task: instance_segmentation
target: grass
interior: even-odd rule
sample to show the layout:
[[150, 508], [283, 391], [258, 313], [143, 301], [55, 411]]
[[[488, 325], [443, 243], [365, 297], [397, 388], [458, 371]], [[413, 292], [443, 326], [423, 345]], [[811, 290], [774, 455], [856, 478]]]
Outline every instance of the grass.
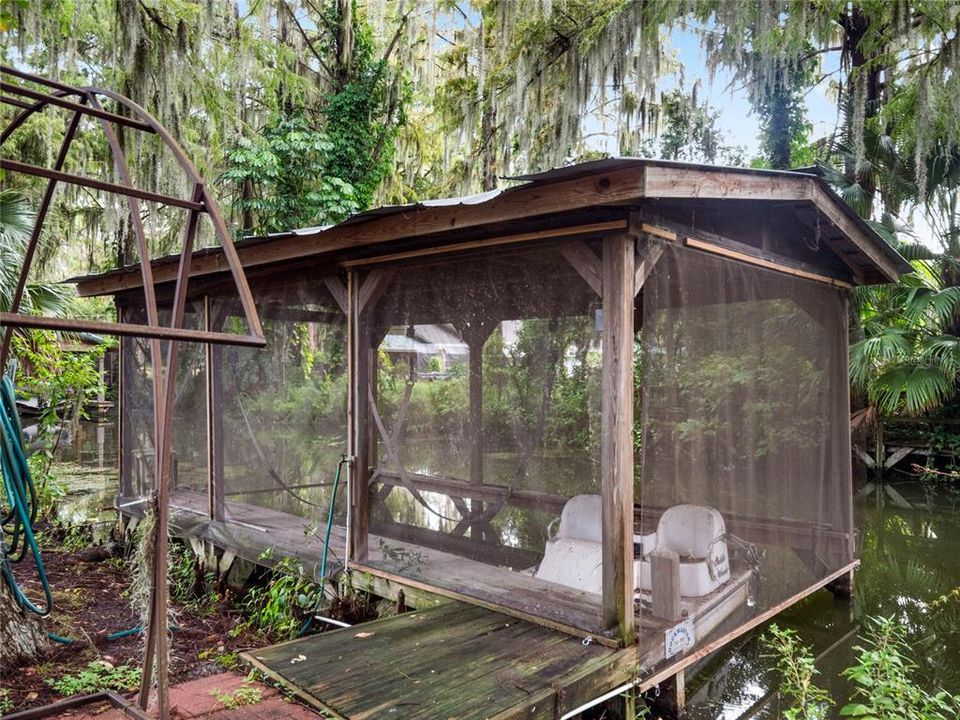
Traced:
[[96, 660], [88, 663], [86, 667], [75, 674], [64, 675], [58, 679], [49, 678], [45, 680], [58, 694], [65, 696], [94, 693], [99, 691], [112, 690], [123, 692], [135, 689], [139, 686], [142, 672], [140, 668], [124, 664], [115, 666], [105, 660]]
[[198, 661], [211, 661], [215, 663], [226, 670], [236, 670], [239, 666], [239, 655], [237, 651], [230, 652], [226, 652], [222, 646], [219, 646], [198, 652]]
[[220, 704], [226, 709], [234, 709], [259, 703], [262, 699], [262, 690], [249, 684], [245, 680], [245, 683], [233, 691], [226, 693], [222, 693], [217, 689], [213, 690], [211, 693]]

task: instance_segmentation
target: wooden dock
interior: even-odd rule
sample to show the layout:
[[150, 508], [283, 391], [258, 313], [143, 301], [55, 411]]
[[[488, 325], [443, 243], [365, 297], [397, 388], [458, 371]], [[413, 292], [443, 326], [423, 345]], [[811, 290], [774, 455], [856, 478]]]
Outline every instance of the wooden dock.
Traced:
[[616, 650], [490, 610], [453, 601], [438, 607], [371, 622], [357, 627], [325, 633], [242, 654], [243, 659], [304, 701], [333, 718], [355, 720], [383, 718], [480, 720], [535, 719], [553, 720], [597, 696], [637, 677], [637, 649]]
[[[420, 609], [437, 605], [444, 598], [465, 602], [548, 627], [610, 647], [619, 646], [612, 630], [602, 627], [600, 596], [538, 579], [529, 574], [463, 557], [426, 546], [371, 534], [370, 566], [350, 564], [356, 570], [355, 587], [388, 598], [395, 598], [397, 590], [403, 589], [407, 605]], [[177, 535], [198, 537], [253, 563], [270, 566], [286, 556], [302, 564], [307, 574], [318, 575], [324, 545], [319, 535], [307, 532], [315, 523], [299, 516], [228, 500], [225, 521], [212, 520], [204, 514], [206, 499], [202, 493], [179, 488], [171, 496], [172, 525]], [[725, 625], [724, 621], [746, 603], [749, 571], [738, 567], [731, 582], [722, 589], [698, 599], [682, 599], [682, 617], [693, 622], [697, 637], [704, 637]], [[643, 666], [650, 669], [664, 660], [664, 634], [672, 624], [654, 618], [648, 610], [636, 615], [635, 624], [640, 634]], [[345, 527], [333, 525], [327, 567], [329, 577], [340, 571], [346, 538]]]

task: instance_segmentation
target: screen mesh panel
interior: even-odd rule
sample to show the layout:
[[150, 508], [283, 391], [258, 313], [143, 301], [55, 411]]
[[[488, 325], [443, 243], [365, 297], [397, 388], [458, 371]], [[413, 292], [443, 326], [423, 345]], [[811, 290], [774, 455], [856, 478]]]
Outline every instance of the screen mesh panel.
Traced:
[[[544, 563], [552, 538], [565, 533], [599, 538], [600, 418], [600, 298], [554, 246], [441, 259], [360, 274], [361, 302], [367, 288], [375, 288], [359, 320], [359, 355], [370, 380], [358, 387], [370, 440], [365, 452], [373, 508], [368, 563], [378, 569], [592, 631], [598, 626], [599, 586], [570, 584], [560, 570], [564, 560], [559, 551]], [[581, 562], [584, 576], [599, 582], [599, 542]], [[566, 506], [576, 496], [587, 496], [572, 528], [558, 522]]]
[[[345, 316], [322, 281], [302, 274], [287, 274], [280, 280], [254, 282], [252, 286], [267, 338], [266, 349], [181, 342], [173, 423], [174, 505], [199, 519], [212, 513], [216, 520], [238, 520], [253, 529], [290, 525], [297, 533], [326, 519], [339, 457], [346, 452], [346, 415], [347, 397]], [[123, 354], [122, 425], [122, 497], [141, 497], [155, 488], [153, 461], [153, 411], [152, 371], [148, 340], [124, 338], [121, 345]], [[246, 326], [236, 297], [214, 293], [188, 303], [183, 326], [234, 332], [243, 332]], [[123, 311], [126, 322], [146, 322], [143, 309], [132, 304]], [[345, 525], [346, 491], [341, 492], [335, 522]], [[161, 311], [161, 323], [170, 322], [168, 309]], [[286, 523], [282, 516], [294, 516], [295, 523]], [[264, 536], [262, 546], [271, 546], [271, 538]], [[212, 369], [207, 383], [207, 358]]]
[[[119, 343], [122, 356], [121, 469], [122, 495], [129, 498], [143, 497], [155, 488], [153, 367], [149, 339], [123, 337]], [[172, 428], [172, 477], [174, 485], [200, 491], [205, 491], [208, 479], [205, 384], [205, 359], [203, 345], [181, 342], [179, 346]], [[190, 302], [185, 306], [183, 327], [190, 329], [204, 329], [204, 312], [202, 302]], [[124, 322], [144, 324], [147, 316], [142, 307], [128, 306], [122, 312]], [[158, 317], [162, 325], [170, 322], [170, 309], [160, 309]], [[161, 349], [165, 363], [168, 343], [161, 340]]]
[[[853, 551], [846, 353], [847, 296], [839, 289], [691, 250], [671, 248], [665, 251], [643, 289], [642, 366], [642, 475], [639, 498], [643, 506], [637, 556], [642, 618], [641, 637], [655, 638], [645, 662], [649, 665], [707, 640], [752, 615], [777, 606], [852, 561]], [[670, 591], [678, 572], [680, 593]]]
[[[212, 392], [218, 410], [213, 419], [219, 443], [214, 442], [214, 465], [218, 483], [222, 486], [227, 519], [242, 504], [242, 517], [256, 525], [256, 514], [249, 505], [318, 521], [326, 517], [332, 485], [340, 456], [346, 452], [346, 416], [347, 396], [345, 316], [319, 278], [288, 274], [279, 280], [254, 282], [253, 289], [268, 345], [263, 349], [223, 346], [211, 346]], [[241, 309], [234, 300], [212, 296], [211, 321], [217, 329], [234, 332], [243, 325]], [[346, 501], [339, 504], [339, 522], [343, 525]]]

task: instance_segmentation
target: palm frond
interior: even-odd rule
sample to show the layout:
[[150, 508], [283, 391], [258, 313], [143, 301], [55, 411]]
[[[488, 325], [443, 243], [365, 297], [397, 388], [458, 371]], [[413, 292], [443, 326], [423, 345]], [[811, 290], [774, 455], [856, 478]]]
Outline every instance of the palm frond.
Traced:
[[880, 372], [872, 384], [874, 399], [881, 413], [888, 415], [894, 415], [903, 411], [911, 415], [916, 415], [940, 406], [954, 394], [955, 387], [954, 382], [955, 376], [937, 365], [919, 365], [912, 362], [905, 362], [890, 366]]
[[950, 324], [960, 312], [960, 287], [952, 286], [937, 290], [929, 288], [916, 288], [912, 290], [905, 307], [905, 314], [911, 321], [916, 322], [925, 318], [941, 325]]
[[947, 372], [957, 375], [960, 371], [960, 337], [948, 334], [926, 337], [921, 343], [918, 356], [923, 360], [939, 365]]
[[[0, 191], [0, 309], [8, 310], [11, 306], [29, 238], [32, 232], [36, 217], [26, 198], [20, 192], [8, 189]], [[67, 311], [72, 293], [68, 287], [56, 284], [32, 282], [27, 285], [21, 302], [20, 311], [49, 315], [63, 315]]]
[[873, 377], [880, 367], [908, 356], [912, 352], [914, 340], [910, 330], [893, 327], [884, 327], [880, 333], [854, 343], [850, 346], [850, 374], [852, 382], [857, 389], [867, 389]]
[[899, 243], [893, 242], [894, 245], [899, 253], [908, 261], [926, 261], [937, 260], [940, 258], [940, 254], [919, 243]]

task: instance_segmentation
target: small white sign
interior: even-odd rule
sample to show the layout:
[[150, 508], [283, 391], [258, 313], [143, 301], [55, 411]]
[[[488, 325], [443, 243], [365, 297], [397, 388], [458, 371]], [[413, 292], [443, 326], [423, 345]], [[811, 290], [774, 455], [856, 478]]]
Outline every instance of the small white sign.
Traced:
[[685, 621], [665, 631], [665, 658], [669, 658], [677, 654], [685, 651], [693, 647], [696, 641], [694, 625], [692, 621]]

